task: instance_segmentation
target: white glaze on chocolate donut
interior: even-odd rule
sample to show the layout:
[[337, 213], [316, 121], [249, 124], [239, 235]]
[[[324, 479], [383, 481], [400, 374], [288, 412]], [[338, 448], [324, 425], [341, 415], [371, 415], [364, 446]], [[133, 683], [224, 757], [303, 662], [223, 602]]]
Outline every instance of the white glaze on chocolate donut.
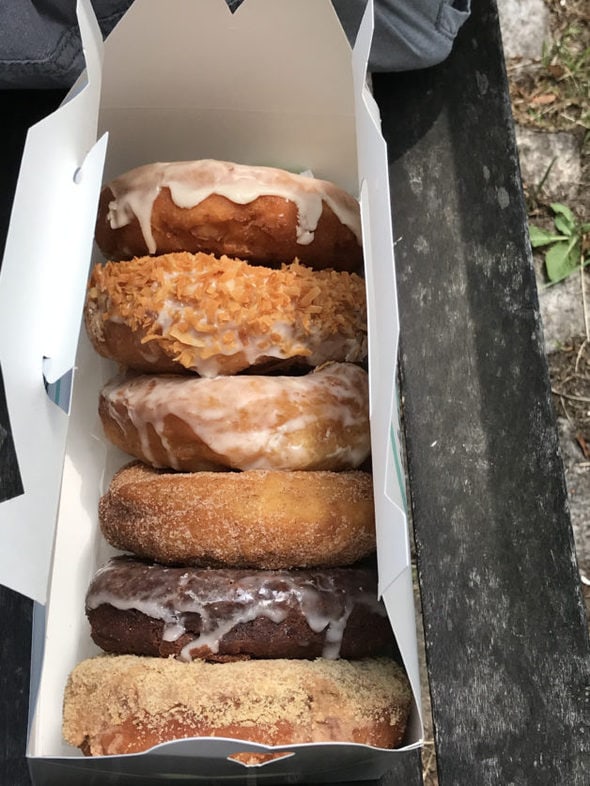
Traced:
[[[234, 629], [262, 617], [270, 620], [278, 627], [292, 612], [302, 619], [310, 631], [323, 635], [322, 658], [339, 658], [346, 625], [354, 608], [361, 609], [364, 616], [386, 618], [385, 606], [377, 600], [376, 575], [368, 568], [357, 568], [287, 571], [242, 570], [233, 568], [217, 569], [167, 567], [127, 558], [117, 558], [109, 561], [95, 574], [86, 597], [87, 614], [105, 604], [119, 611], [136, 610], [146, 617], [163, 623], [162, 641], [175, 642], [185, 636], [189, 638], [177, 656], [180, 660], [191, 661], [195, 652], [200, 657], [218, 654], [223, 637]], [[199, 618], [198, 634], [188, 634], [195, 615]]]

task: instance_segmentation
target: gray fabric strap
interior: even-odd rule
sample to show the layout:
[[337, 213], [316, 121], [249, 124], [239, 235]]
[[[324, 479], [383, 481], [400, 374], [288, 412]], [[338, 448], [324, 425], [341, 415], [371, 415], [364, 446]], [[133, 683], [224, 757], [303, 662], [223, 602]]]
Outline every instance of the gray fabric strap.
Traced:
[[[75, 0], [19, 0], [15, 2], [3, 1], [0, 5], [0, 88], [69, 87], [84, 67], [75, 13]], [[375, 34], [369, 62], [369, 70], [380, 71], [405, 70], [421, 68], [440, 62], [449, 54], [456, 33], [469, 14], [469, 0], [375, 0]], [[107, 35], [130, 5], [133, 0], [92, 0], [103, 35]], [[354, 40], [366, 0], [332, 0], [350, 40]], [[233, 11], [244, 0], [225, 0]]]
[[[373, 42], [369, 60], [370, 71], [399, 71], [420, 69], [442, 62], [450, 53], [455, 36], [463, 23], [469, 17], [471, 0], [404, 0], [375, 0], [375, 25]], [[365, 0], [331, 0], [352, 43], [365, 5]]]

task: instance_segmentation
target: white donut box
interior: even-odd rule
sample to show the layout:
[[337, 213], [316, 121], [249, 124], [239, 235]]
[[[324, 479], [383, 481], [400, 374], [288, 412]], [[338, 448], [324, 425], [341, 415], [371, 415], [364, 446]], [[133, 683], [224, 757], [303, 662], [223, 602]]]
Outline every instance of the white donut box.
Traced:
[[269, 750], [264, 746], [232, 739], [191, 739], [163, 744], [141, 755], [87, 758], [64, 742], [61, 733], [62, 698], [67, 676], [79, 661], [99, 653], [90, 638], [82, 603], [92, 574], [114, 552], [104, 542], [97, 526], [97, 503], [115, 470], [130, 458], [104, 442], [97, 412], [97, 393], [115, 367], [95, 354], [80, 326], [85, 284], [91, 260], [98, 258], [92, 242], [96, 209], [102, 181], [142, 163], [210, 158], [310, 171], [358, 195], [361, 202], [369, 320], [371, 430], [378, 545], [379, 585], [414, 693], [412, 716], [402, 751], [421, 745], [419, 680], [409, 543], [400, 455], [396, 370], [398, 323], [386, 151], [376, 105], [366, 83], [366, 66], [372, 31], [372, 1], [368, 5], [352, 52], [329, 0], [246, 0], [233, 15], [224, 0], [136, 0], [104, 45], [89, 0], [78, 0], [78, 15], [88, 69], [60, 107], [28, 132], [0, 280], [0, 351], [9, 415], [25, 494], [0, 504], [3, 544], [0, 554], [0, 583], [36, 600], [31, 680], [31, 710], [27, 755], [34, 785], [137, 783], [154, 780], [236, 784], [339, 783], [380, 777], [402, 753], [343, 743], [287, 746], [285, 757], [250, 767], [227, 757], [238, 752]]

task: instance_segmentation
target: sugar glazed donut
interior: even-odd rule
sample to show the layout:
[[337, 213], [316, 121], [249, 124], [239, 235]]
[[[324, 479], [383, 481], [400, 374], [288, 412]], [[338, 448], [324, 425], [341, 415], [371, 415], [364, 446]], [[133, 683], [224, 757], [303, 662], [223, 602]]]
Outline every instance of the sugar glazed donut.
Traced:
[[245, 567], [266, 569], [350, 565], [375, 551], [374, 511], [371, 475], [361, 471], [341, 472], [266, 471], [178, 473], [166, 470], [156, 470], [136, 462], [121, 469], [113, 478], [99, 505], [99, 523], [105, 539], [115, 548], [166, 564]]
[[411, 690], [402, 669], [394, 660], [383, 658], [359, 660], [248, 660], [229, 663], [181, 662], [174, 659], [122, 655], [101, 656], [83, 661], [73, 671], [66, 686], [64, 702], [63, 733], [67, 742], [80, 748], [87, 755], [110, 755], [140, 752], [162, 742], [189, 737], [225, 737], [271, 745], [337, 741], [365, 744], [381, 748], [394, 748], [402, 742], [411, 703]]
[[97, 243], [107, 258], [114, 259], [182, 251], [224, 254], [271, 266], [297, 259], [311, 267], [356, 270], [362, 266], [361, 228], [359, 204], [353, 197], [330, 182], [269, 167], [249, 166], [222, 161], [203, 160], [190, 162], [156, 163], [139, 167], [116, 178], [104, 188], [100, 198], [96, 228]]
[[204, 376], [236, 373], [253, 366], [267, 367], [293, 360], [307, 366], [316, 366], [328, 360], [360, 362], [367, 357], [365, 283], [357, 275], [330, 270], [314, 271], [295, 262], [278, 270], [248, 264], [240, 260], [203, 254], [175, 253], [95, 266], [89, 283], [85, 312], [87, 331], [96, 351], [135, 370], [150, 372], [176, 372], [188, 369]]
[[185, 662], [198, 658], [222, 662], [248, 658], [361, 658], [391, 652], [393, 640], [384, 605], [378, 601], [376, 571], [370, 568], [344, 568], [280, 571], [170, 567], [124, 557], [111, 560], [98, 571], [91, 583], [86, 596], [86, 610], [95, 643], [107, 652], [165, 657], [174, 656]]
[[103, 388], [99, 402], [99, 412], [107, 438], [124, 451], [154, 466], [190, 471], [224, 468], [243, 469], [337, 470], [357, 468], [368, 457], [370, 449], [367, 373], [360, 367], [345, 363], [329, 363], [304, 376], [238, 376], [203, 378], [174, 375], [138, 375], [114, 381]]

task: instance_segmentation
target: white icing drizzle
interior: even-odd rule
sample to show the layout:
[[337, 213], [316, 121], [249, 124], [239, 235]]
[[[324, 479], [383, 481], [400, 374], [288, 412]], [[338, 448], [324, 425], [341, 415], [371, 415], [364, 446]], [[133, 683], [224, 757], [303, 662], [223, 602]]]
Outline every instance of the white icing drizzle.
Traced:
[[[272, 326], [272, 337], [267, 333], [252, 330], [244, 331], [239, 321], [225, 320], [222, 328], [231, 335], [231, 341], [225, 345], [218, 332], [207, 329], [199, 330], [190, 324], [183, 332], [182, 341], [188, 345], [193, 341], [199, 350], [193, 354], [192, 369], [202, 376], [211, 377], [219, 375], [223, 368], [221, 357], [243, 356], [250, 367], [260, 362], [261, 357], [282, 360], [300, 356], [311, 368], [337, 358], [353, 363], [363, 361], [367, 354], [367, 337], [359, 333], [349, 336], [338, 333], [328, 337], [320, 325], [305, 329], [298, 323], [275, 321]], [[163, 305], [156, 321], [163, 337], [171, 336], [170, 328], [174, 323], [175, 314], [182, 308], [182, 303], [170, 297]]]
[[305, 430], [312, 425], [330, 440], [337, 435], [332, 455], [345, 458], [347, 465], [358, 467], [367, 456], [370, 448], [368, 421], [368, 386], [366, 372], [352, 364], [330, 363], [303, 377], [248, 376], [200, 378], [166, 375], [152, 376], [142, 375], [112, 382], [103, 389], [102, 395], [110, 414], [124, 431], [124, 424], [115, 406], [119, 401], [138, 433], [145, 458], [158, 467], [149, 444], [149, 425], [161, 441], [170, 461], [167, 466], [179, 468], [165, 437], [165, 421], [170, 415], [179, 418], [216, 454], [232, 460], [228, 465], [240, 469], [305, 469], [317, 459], [317, 451], [325, 452], [325, 440], [321, 445], [311, 444]]
[[[217, 334], [206, 330], [200, 331], [189, 325], [183, 336], [183, 341], [187, 342], [187, 333], [191, 336], [200, 349], [194, 353], [191, 368], [204, 377], [218, 376], [224, 367], [220, 358], [241, 355], [246, 359], [248, 365], [252, 366], [260, 362], [261, 357], [283, 360], [299, 356], [312, 368], [336, 358], [353, 363], [362, 361], [367, 356], [367, 341], [365, 336], [356, 334], [348, 337], [341, 334], [327, 336], [320, 326], [309, 328], [306, 332], [298, 325], [278, 321], [273, 323], [272, 330], [275, 340], [269, 339], [268, 334], [242, 330], [239, 322], [226, 321], [223, 326], [231, 335], [231, 341], [226, 346]], [[156, 322], [160, 328], [162, 336], [167, 337], [173, 320], [173, 316], [180, 306], [180, 302], [170, 299], [163, 306]]]
[[[97, 572], [89, 589], [86, 600], [87, 612], [105, 604], [120, 610], [136, 610], [149, 617], [164, 622], [162, 639], [173, 643], [188, 632], [186, 615], [199, 615], [200, 633], [184, 645], [177, 657], [182, 660], [193, 660], [193, 652], [206, 650], [217, 654], [222, 638], [237, 625], [250, 622], [260, 617], [266, 617], [277, 625], [284, 621], [292, 609], [302, 615], [311, 631], [324, 634], [323, 657], [333, 659], [339, 658], [344, 634], [349, 617], [355, 607], [362, 606], [368, 613], [386, 617], [385, 607], [377, 600], [376, 582], [367, 571], [351, 569], [327, 571], [244, 571], [172, 568], [151, 565], [127, 558], [114, 558]], [[350, 585], [352, 575], [357, 580], [353, 591]]]
[[361, 227], [358, 203], [353, 197], [329, 182], [304, 175], [298, 175], [270, 167], [252, 167], [228, 162], [206, 159], [192, 162], [157, 163], [139, 167], [118, 177], [108, 184], [115, 198], [109, 204], [107, 219], [112, 229], [123, 227], [137, 217], [149, 254], [155, 254], [157, 249], [151, 228], [151, 214], [154, 201], [162, 188], [169, 188], [172, 200], [179, 208], [191, 209], [213, 194], [223, 196], [237, 204], [247, 204], [262, 196], [278, 196], [294, 203], [298, 211], [297, 242], [302, 246], [313, 242], [315, 230], [323, 209], [323, 203], [327, 204], [342, 223], [350, 229], [361, 244]]

